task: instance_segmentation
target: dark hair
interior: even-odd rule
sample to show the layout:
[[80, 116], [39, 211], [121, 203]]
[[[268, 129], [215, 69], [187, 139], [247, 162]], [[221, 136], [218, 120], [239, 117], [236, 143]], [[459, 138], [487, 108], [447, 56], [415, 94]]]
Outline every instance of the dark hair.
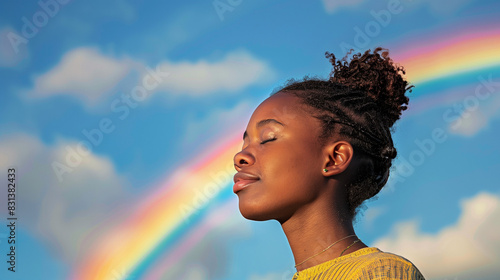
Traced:
[[348, 141], [353, 147], [357, 155], [368, 159], [359, 169], [355, 180], [348, 185], [348, 203], [350, 218], [354, 219], [358, 211], [359, 206], [366, 200], [375, 196], [387, 182], [392, 161], [396, 157], [397, 153], [392, 140], [391, 133], [394, 123], [400, 118], [402, 111], [406, 110], [409, 99], [405, 94], [408, 89], [411, 93], [411, 87], [403, 77], [405, 72], [402, 66], [395, 65], [389, 57], [388, 49], [376, 48], [372, 54], [370, 49], [363, 54], [359, 53], [353, 55], [352, 59], [347, 60], [353, 49], [340, 61], [332, 54], [326, 51], [325, 55], [329, 60], [333, 67], [328, 80], [306, 77], [301, 81], [292, 80], [277, 92], [289, 92], [301, 98], [303, 103], [313, 108], [313, 116], [319, 119], [322, 124], [321, 142], [331, 139]]

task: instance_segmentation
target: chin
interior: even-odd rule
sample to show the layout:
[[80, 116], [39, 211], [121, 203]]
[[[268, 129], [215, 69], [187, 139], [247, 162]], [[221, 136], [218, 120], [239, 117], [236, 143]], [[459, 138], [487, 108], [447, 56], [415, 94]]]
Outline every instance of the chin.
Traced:
[[262, 205], [256, 204], [255, 203], [251, 204], [245, 203], [240, 200], [239, 205], [239, 210], [243, 217], [249, 220], [258, 221], [264, 221], [273, 220], [282, 221], [287, 219], [282, 217], [288, 217], [287, 213], [290, 211], [284, 211], [288, 209], [278, 209], [274, 207], [266, 207]]
[[258, 221], [265, 221], [274, 219], [273, 215], [267, 211], [263, 211], [263, 207], [260, 207], [256, 205], [245, 205], [240, 200], [239, 207], [240, 213], [241, 213], [243, 217], [249, 220]]

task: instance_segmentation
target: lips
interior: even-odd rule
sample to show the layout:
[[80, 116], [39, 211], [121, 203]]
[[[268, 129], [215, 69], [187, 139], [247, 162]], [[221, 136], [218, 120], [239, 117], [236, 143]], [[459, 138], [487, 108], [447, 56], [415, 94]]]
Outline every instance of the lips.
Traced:
[[235, 184], [234, 184], [233, 188], [233, 192], [236, 193], [247, 187], [249, 185], [261, 179], [256, 175], [249, 173], [243, 172], [239, 172], [235, 174], [234, 179]]

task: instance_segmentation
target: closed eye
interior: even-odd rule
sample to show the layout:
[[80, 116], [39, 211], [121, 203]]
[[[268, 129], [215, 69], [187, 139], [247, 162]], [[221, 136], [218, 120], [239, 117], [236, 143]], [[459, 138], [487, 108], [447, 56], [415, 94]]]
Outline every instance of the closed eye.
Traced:
[[278, 138], [270, 138], [272, 139], [268, 139], [261, 142], [260, 144], [265, 144], [265, 143], [273, 141], [277, 139]]

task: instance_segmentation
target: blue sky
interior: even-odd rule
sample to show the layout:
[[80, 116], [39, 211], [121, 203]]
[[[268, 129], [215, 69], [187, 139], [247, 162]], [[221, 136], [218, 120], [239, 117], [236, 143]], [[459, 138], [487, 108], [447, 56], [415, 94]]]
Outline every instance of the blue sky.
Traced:
[[[275, 89], [291, 78], [300, 79], [305, 75], [327, 77], [331, 68], [324, 56], [325, 50], [343, 57], [346, 45], [358, 46], [356, 32], [375, 19], [373, 14], [397, 5], [399, 12], [391, 14], [391, 19], [363, 44], [363, 49], [382, 46], [401, 54], [410, 43], [421, 47], [488, 25], [498, 28], [499, 1], [408, 1], [327, 0], [307, 1], [138, 1], [70, 1], [43, 0], [20, 3], [9, 1], [0, 5], [0, 165], [5, 183], [7, 167], [14, 166], [18, 169], [18, 272], [10, 274], [4, 261], [0, 267], [1, 279], [67, 279], [82, 251], [80, 241], [112, 211], [151, 191], [180, 166], [193, 161], [208, 148], [244, 129], [253, 109]], [[498, 146], [500, 69], [499, 64], [419, 84], [411, 94], [410, 108], [398, 123], [393, 137], [399, 153], [389, 185], [358, 219], [356, 230], [365, 243], [402, 255], [414, 261], [428, 279], [469, 279], [479, 271], [473, 279], [494, 279], [500, 272], [494, 264], [500, 261], [500, 242], [493, 233], [499, 231], [500, 195], [497, 174], [500, 169]], [[294, 262], [285, 237], [276, 222], [252, 222], [244, 220], [236, 211], [228, 226], [217, 229], [179, 261], [178, 267], [161, 279], [291, 279]], [[480, 81], [480, 77], [494, 81], [490, 98], [481, 101], [457, 129], [442, 115], [465, 101]], [[91, 143], [84, 158], [75, 159], [73, 170], [56, 175], [52, 162], [66, 160], [71, 151], [83, 151], [82, 140]], [[442, 130], [446, 139], [441, 143], [433, 142], [434, 148], [427, 155], [417, 143], [430, 139], [435, 128]], [[8, 233], [4, 225], [0, 230], [0, 260], [6, 259]], [[412, 164], [410, 173], [404, 166], [418, 151], [425, 155], [422, 163]], [[0, 204], [2, 217], [7, 217], [6, 191], [2, 190]]]

